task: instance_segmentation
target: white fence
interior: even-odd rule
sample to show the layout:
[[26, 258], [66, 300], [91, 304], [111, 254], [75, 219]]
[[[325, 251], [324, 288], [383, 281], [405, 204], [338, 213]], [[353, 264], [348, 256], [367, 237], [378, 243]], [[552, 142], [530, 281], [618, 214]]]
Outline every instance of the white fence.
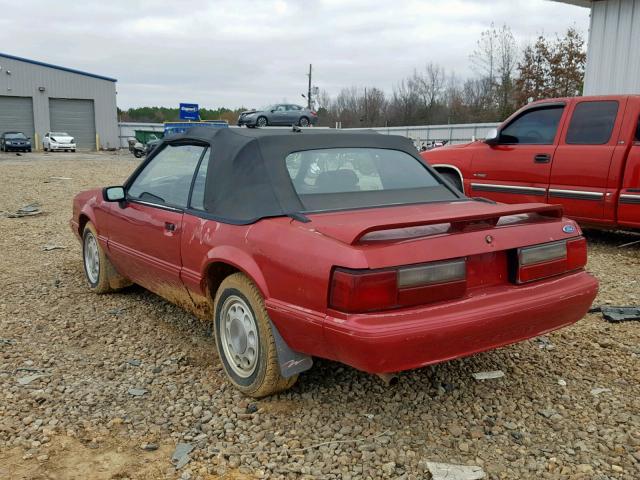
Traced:
[[355, 128], [345, 129], [344, 130], [356, 131], [361, 130], [373, 130], [383, 134], [407, 136], [412, 139], [417, 147], [430, 142], [446, 140], [450, 143], [465, 143], [476, 139], [480, 139], [484, 138], [490, 129], [498, 127], [499, 123], [477, 123], [475, 124], [460, 124], [393, 127]]
[[[365, 130], [374, 130], [383, 134], [407, 136], [412, 139], [418, 148], [433, 141], [437, 141], [446, 140], [450, 143], [465, 143], [477, 138], [484, 138], [489, 130], [498, 126], [498, 123], [476, 123], [471, 124], [429, 125], [417, 126], [395, 127], [355, 128], [343, 129], [352, 131]], [[127, 139], [135, 136], [135, 131], [140, 130], [158, 132], [162, 132], [164, 127], [163, 123], [149, 123], [121, 122], [119, 125], [119, 135], [121, 148], [128, 148]]]

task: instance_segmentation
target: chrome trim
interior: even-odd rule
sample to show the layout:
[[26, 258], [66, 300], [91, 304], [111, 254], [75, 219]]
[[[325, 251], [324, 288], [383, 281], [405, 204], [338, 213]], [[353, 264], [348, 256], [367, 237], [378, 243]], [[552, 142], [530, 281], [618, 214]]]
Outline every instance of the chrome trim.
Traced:
[[544, 195], [546, 191], [544, 188], [509, 185], [488, 184], [482, 183], [471, 183], [472, 189], [479, 191], [491, 191], [509, 193], [527, 193], [535, 195]]
[[600, 192], [586, 191], [576, 190], [554, 189], [549, 189], [549, 195], [554, 197], [567, 198], [589, 200], [600, 200], [604, 197], [604, 193]]
[[140, 200], [136, 199], [127, 198], [126, 201], [139, 204], [166, 210], [181, 213], [183, 212], [183, 209], [178, 208], [165, 205]]
[[631, 194], [621, 194], [620, 197], [620, 203], [629, 204], [640, 204], [640, 193], [639, 195]]

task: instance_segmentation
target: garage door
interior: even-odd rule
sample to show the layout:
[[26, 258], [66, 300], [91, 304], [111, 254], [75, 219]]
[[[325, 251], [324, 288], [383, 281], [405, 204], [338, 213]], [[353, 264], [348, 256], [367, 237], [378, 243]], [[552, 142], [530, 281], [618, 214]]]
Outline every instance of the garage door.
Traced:
[[53, 132], [59, 131], [68, 133], [73, 136], [79, 149], [95, 149], [96, 145], [95, 130], [95, 121], [93, 100], [63, 99], [57, 99], [49, 98], [50, 122], [50, 127]]
[[20, 97], [0, 96], [0, 133], [7, 131], [20, 131], [33, 138], [34, 134], [33, 107], [31, 97]]

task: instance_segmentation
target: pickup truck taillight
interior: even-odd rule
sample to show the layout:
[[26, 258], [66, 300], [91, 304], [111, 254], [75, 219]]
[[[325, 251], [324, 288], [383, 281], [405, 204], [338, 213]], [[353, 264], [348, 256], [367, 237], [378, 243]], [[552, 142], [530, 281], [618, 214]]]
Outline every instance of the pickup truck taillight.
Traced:
[[587, 251], [586, 240], [582, 237], [564, 241], [554, 242], [518, 249], [517, 254], [517, 270], [516, 283], [525, 283], [565, 273], [584, 268], [587, 262]]
[[466, 291], [466, 259], [460, 259], [427, 263], [414, 266], [376, 270], [357, 270], [338, 268], [334, 270], [331, 281], [329, 304], [331, 308], [350, 313], [362, 313], [423, 304], [462, 297]]

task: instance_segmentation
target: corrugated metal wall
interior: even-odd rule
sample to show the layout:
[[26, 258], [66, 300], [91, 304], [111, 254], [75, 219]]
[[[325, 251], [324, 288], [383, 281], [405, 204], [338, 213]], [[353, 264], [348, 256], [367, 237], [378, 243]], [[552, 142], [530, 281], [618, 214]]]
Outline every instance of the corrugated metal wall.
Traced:
[[117, 148], [119, 144], [117, 118], [115, 81], [108, 80], [62, 70], [6, 57], [0, 54], [0, 96], [32, 97], [33, 101], [33, 111], [34, 129], [38, 136], [39, 148], [42, 148], [42, 139], [45, 133], [51, 130], [49, 106], [49, 98], [85, 99], [93, 101], [95, 110], [95, 128], [100, 138], [101, 148]]
[[640, 93], [640, 0], [606, 0], [593, 2], [592, 7], [584, 95]]

